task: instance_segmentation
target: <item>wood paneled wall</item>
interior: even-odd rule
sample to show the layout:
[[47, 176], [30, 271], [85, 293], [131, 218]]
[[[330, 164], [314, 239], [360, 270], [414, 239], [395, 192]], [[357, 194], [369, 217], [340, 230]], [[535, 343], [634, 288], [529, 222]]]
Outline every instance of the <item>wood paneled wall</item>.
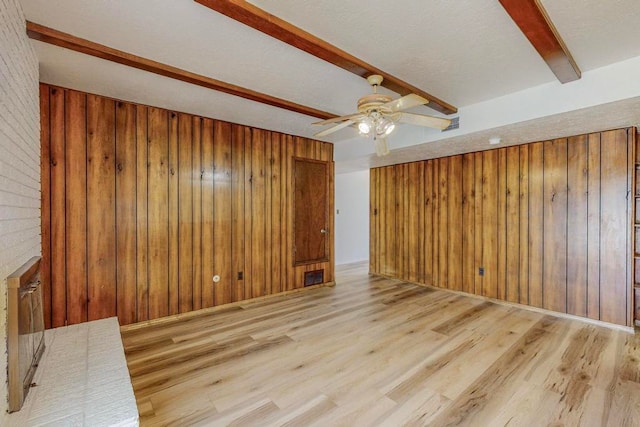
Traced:
[[[324, 268], [326, 282], [333, 281], [333, 239], [331, 235], [329, 262], [294, 267], [292, 255], [292, 163], [295, 156], [327, 161], [331, 169], [329, 211], [333, 213], [333, 149], [331, 144], [126, 102], [41, 84], [42, 136], [42, 189], [49, 197], [44, 198], [42, 209], [44, 308], [47, 328], [118, 315], [121, 325], [291, 290], [303, 287], [304, 272]], [[214, 275], [221, 276], [218, 284], [212, 281]]]
[[631, 198], [633, 163], [634, 129], [623, 129], [373, 169], [371, 173], [370, 269], [372, 273], [595, 319], [622, 325], [631, 325], [631, 261], [632, 211]]

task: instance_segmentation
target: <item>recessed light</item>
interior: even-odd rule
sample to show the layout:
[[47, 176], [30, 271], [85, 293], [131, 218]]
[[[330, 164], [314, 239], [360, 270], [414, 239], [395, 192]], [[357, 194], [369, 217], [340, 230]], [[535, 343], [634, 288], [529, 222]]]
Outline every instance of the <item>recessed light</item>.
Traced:
[[499, 137], [492, 137], [490, 138], [489, 139], [489, 143], [492, 145], [496, 145], [500, 143], [501, 142], [501, 138]]

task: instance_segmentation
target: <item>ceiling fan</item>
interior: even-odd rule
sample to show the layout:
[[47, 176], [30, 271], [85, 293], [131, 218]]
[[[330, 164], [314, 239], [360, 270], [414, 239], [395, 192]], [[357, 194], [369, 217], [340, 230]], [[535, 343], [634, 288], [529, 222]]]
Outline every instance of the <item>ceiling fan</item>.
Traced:
[[404, 123], [441, 129], [447, 128], [452, 120], [442, 118], [405, 112], [403, 110], [421, 105], [428, 104], [428, 100], [416, 94], [410, 94], [394, 100], [390, 96], [377, 93], [377, 89], [383, 80], [381, 75], [371, 75], [366, 78], [373, 89], [373, 93], [360, 98], [357, 103], [358, 113], [334, 118], [313, 123], [313, 125], [323, 126], [334, 123], [339, 123], [317, 133], [313, 136], [320, 137], [325, 136], [351, 125], [357, 125], [360, 134], [368, 137], [372, 135], [377, 156], [382, 156], [389, 153], [386, 137], [392, 133], [398, 123]]

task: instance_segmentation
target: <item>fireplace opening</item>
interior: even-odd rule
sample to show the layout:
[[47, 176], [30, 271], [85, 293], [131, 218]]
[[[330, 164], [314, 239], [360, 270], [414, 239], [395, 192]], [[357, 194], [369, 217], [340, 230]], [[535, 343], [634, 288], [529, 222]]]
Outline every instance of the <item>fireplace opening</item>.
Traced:
[[40, 275], [40, 257], [34, 257], [7, 278], [8, 293], [7, 320], [8, 385], [9, 397], [9, 412], [14, 412], [20, 410], [31, 386], [32, 380], [44, 349], [44, 324]]

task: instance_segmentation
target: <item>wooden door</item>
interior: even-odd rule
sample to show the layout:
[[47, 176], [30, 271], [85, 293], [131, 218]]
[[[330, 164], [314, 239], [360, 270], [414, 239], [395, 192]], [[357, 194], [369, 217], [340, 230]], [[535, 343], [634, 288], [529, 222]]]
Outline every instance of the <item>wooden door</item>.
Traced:
[[304, 264], [328, 261], [327, 240], [329, 231], [328, 226], [328, 176], [329, 166], [327, 162], [307, 159], [295, 158], [294, 163], [294, 201], [293, 205], [294, 229], [294, 265]]

